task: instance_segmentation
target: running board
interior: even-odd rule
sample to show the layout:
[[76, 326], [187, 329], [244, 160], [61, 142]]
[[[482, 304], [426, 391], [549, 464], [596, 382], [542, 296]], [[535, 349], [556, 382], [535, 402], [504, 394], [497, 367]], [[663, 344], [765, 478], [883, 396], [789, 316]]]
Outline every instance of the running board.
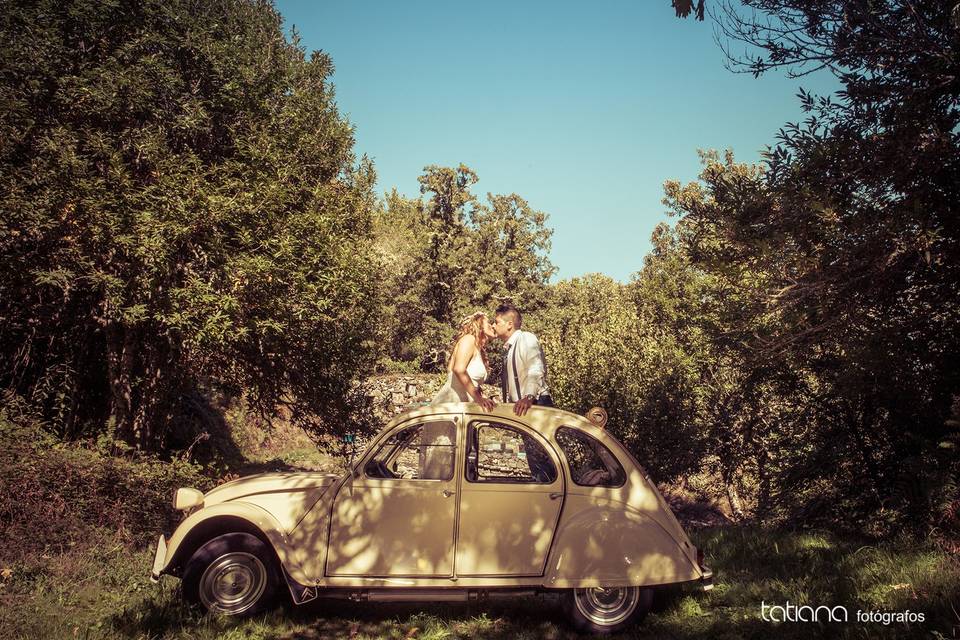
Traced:
[[408, 589], [393, 588], [389, 589], [368, 589], [350, 592], [348, 596], [350, 600], [362, 602], [476, 602], [498, 597], [520, 597], [537, 595], [537, 591], [528, 589], [522, 590], [498, 589], [471, 589], [467, 590], [447, 589], [438, 590], [434, 589]]
[[298, 605], [312, 601], [318, 598], [343, 599], [359, 602], [482, 602], [491, 598], [535, 596], [545, 591], [534, 589], [515, 589], [505, 588], [483, 589], [460, 589], [452, 588], [440, 589], [395, 587], [391, 588], [360, 589], [340, 588], [324, 588], [311, 585], [304, 585], [295, 581], [284, 571], [285, 576], [293, 602]]

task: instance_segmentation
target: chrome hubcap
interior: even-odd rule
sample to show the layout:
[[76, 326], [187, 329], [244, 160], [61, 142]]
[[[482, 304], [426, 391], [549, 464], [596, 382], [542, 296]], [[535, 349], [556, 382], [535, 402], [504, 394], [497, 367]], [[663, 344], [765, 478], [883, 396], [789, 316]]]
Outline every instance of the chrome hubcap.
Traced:
[[241, 552], [235, 552], [220, 556], [205, 569], [200, 580], [199, 596], [204, 605], [209, 611], [233, 615], [240, 614], [254, 605], [266, 589], [267, 575], [264, 564], [252, 554]]
[[600, 626], [612, 626], [624, 621], [629, 617], [638, 604], [640, 591], [639, 587], [619, 587], [607, 588], [600, 587], [596, 588], [575, 589], [574, 598], [578, 611], [587, 619]]

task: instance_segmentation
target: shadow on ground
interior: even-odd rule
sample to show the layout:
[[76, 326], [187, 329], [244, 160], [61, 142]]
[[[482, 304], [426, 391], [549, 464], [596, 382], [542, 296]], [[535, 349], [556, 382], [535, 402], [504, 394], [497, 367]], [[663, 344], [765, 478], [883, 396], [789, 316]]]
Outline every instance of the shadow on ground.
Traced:
[[323, 638], [348, 638], [354, 636], [381, 637], [412, 637], [442, 630], [455, 637], [472, 638], [487, 640], [523, 637], [550, 638], [576, 637], [565, 625], [564, 617], [556, 597], [527, 597], [503, 602], [438, 604], [408, 603], [357, 603], [346, 601], [321, 601], [290, 614], [303, 628], [277, 637], [286, 640], [315, 640]]
[[[218, 638], [268, 638], [282, 640], [297, 640], [395, 638], [456, 638], [486, 640], [571, 640], [584, 637], [574, 631], [567, 621], [557, 596], [547, 595], [507, 600], [492, 600], [481, 604], [473, 603], [432, 604], [426, 603], [360, 603], [338, 600], [322, 600], [300, 607], [285, 607], [259, 617], [240, 621], [203, 616], [172, 601], [165, 604], [144, 602], [140, 608], [126, 612], [112, 621], [113, 637], [130, 638], [193, 638], [199, 640]], [[685, 590], [669, 603], [665, 611], [648, 615], [645, 622], [607, 638], [614, 640], [628, 638], [650, 640], [664, 638], [769, 638], [774, 630], [756, 617], [742, 616], [726, 606], [712, 612], [702, 595]], [[789, 633], [785, 637], [811, 637]]]

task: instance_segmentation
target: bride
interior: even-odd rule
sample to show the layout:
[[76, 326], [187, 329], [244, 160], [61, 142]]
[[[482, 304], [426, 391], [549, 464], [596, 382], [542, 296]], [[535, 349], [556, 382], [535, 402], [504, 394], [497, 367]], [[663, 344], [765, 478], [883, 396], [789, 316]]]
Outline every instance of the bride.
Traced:
[[484, 311], [478, 311], [464, 318], [460, 326], [459, 333], [453, 344], [452, 352], [448, 365], [448, 379], [432, 400], [431, 404], [474, 401], [488, 411], [495, 406], [492, 400], [483, 396], [479, 385], [486, 379], [488, 370], [486, 355], [484, 349], [488, 340], [496, 335]]

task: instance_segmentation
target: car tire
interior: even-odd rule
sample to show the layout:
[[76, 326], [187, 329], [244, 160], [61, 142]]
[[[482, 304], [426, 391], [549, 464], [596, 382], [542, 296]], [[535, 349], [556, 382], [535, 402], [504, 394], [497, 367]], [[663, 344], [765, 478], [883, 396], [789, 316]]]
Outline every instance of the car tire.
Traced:
[[272, 549], [260, 539], [248, 533], [230, 533], [213, 538], [198, 549], [188, 561], [183, 575], [182, 584], [184, 598], [209, 612], [227, 616], [248, 617], [268, 609], [274, 603], [280, 579], [276, 557]]
[[631, 586], [623, 587], [569, 589], [564, 596], [564, 608], [574, 628], [583, 633], [602, 634], [614, 633], [634, 624], [640, 623], [650, 609], [653, 598], [653, 589]]

